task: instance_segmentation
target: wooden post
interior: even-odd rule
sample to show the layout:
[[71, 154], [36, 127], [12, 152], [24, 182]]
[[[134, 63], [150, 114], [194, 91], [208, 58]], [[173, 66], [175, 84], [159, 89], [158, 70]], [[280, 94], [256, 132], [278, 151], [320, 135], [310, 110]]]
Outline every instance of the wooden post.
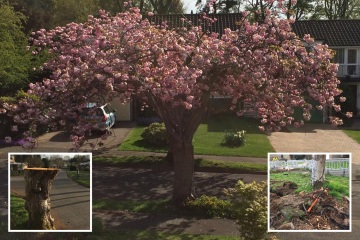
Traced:
[[50, 168], [24, 168], [25, 173], [26, 189], [25, 187], [26, 200], [25, 207], [28, 212], [29, 216], [29, 228], [35, 230], [55, 230], [54, 220], [51, 216], [50, 211], [51, 207], [50, 202], [50, 192], [53, 180], [57, 174], [60, 169]]

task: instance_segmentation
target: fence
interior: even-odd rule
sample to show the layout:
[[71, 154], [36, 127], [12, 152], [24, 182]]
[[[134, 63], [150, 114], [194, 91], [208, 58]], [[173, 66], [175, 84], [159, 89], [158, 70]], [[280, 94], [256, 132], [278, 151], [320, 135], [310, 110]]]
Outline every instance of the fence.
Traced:
[[[283, 169], [289, 170], [298, 169], [311, 170], [313, 173], [313, 171], [315, 167], [315, 160], [291, 160], [283, 161], [285, 160], [281, 160], [277, 161], [270, 161], [270, 170]], [[344, 176], [348, 177], [349, 175], [349, 159], [345, 158], [338, 158], [336, 159], [326, 159], [325, 166], [325, 174], [329, 174], [339, 176]]]

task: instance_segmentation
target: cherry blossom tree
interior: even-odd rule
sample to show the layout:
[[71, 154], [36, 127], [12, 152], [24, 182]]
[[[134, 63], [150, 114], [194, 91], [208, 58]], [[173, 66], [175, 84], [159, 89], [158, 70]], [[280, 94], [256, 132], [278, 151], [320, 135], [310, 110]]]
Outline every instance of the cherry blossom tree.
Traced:
[[[339, 94], [336, 64], [331, 63], [333, 53], [325, 45], [316, 45], [309, 53], [304, 46], [313, 42], [309, 35], [299, 40], [291, 29], [290, 20], [269, 17], [261, 24], [252, 24], [244, 18], [236, 32], [226, 29], [222, 35], [202, 31], [201, 24], [210, 24], [215, 20], [203, 15], [202, 22], [198, 27], [184, 20], [183, 26], [176, 29], [168, 29], [164, 26], [157, 26], [141, 16], [138, 8], [133, 8], [128, 11], [112, 17], [101, 10], [99, 19], [90, 15], [86, 23], [73, 23], [47, 31], [43, 29], [32, 34], [32, 50], [34, 54], [44, 50], [48, 51], [54, 56], [44, 67], [51, 69], [53, 73], [50, 79], [45, 79], [42, 83], [30, 84], [29, 94], [17, 103], [6, 104], [2, 106], [1, 111], [11, 113], [18, 124], [48, 124], [54, 128], [65, 125], [68, 118], [76, 118], [81, 111], [81, 105], [90, 102], [106, 102], [115, 97], [120, 97], [124, 102], [134, 96], [153, 109], [164, 122], [170, 139], [170, 148], [173, 153], [174, 163], [174, 181], [173, 202], [180, 204], [193, 195], [194, 153], [192, 139], [207, 110], [211, 98], [215, 96], [226, 96], [232, 98], [232, 108], [239, 115], [245, 113], [237, 108], [239, 101], [252, 102], [262, 123], [261, 130], [276, 131], [289, 124], [300, 126], [311, 117], [310, 111], [314, 108], [321, 109], [327, 105], [341, 111], [334, 101], [334, 97]], [[75, 147], [80, 146], [88, 126], [84, 125], [74, 129], [78, 134], [73, 136]], [[293, 119], [294, 108], [303, 109], [303, 119]], [[334, 125], [342, 124], [339, 118], [330, 119]], [[314, 106], [309, 101], [314, 100], [319, 104]]]

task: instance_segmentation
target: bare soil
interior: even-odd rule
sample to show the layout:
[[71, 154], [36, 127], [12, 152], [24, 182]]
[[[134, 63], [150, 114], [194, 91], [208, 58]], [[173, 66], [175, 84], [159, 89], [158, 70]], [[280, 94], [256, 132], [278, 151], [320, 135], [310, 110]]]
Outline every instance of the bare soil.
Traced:
[[294, 193], [298, 186], [291, 182], [284, 182], [282, 186], [275, 188], [270, 191], [270, 228], [278, 230], [349, 230], [349, 199], [346, 197], [339, 201], [330, 195], [327, 190], [324, 191], [318, 201], [308, 214], [308, 210], [322, 189], [317, 189], [310, 193]]

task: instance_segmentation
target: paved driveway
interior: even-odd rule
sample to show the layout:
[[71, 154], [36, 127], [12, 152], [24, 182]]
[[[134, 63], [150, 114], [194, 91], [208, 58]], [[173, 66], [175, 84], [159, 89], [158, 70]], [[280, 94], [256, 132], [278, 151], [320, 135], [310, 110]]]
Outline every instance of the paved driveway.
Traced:
[[268, 137], [272, 145], [277, 152], [352, 152], [352, 162], [360, 165], [360, 145], [352, 139], [347, 136], [343, 131], [328, 124], [305, 124], [307, 125], [300, 128], [289, 127], [290, 132], [277, 132], [271, 133]]
[[[70, 133], [62, 131], [56, 131], [45, 134], [41, 136], [37, 139], [39, 144], [38, 148], [34, 149], [33, 153], [34, 152], [69, 152], [70, 148], [72, 147], [72, 143], [70, 139]], [[120, 122], [116, 124], [116, 127], [112, 128], [111, 131], [112, 135], [107, 138], [107, 140], [103, 141], [104, 145], [99, 151], [112, 149], [117, 148], [120, 144], [126, 137], [133, 127], [135, 123], [127, 122]], [[95, 134], [91, 137], [89, 137], [85, 143], [81, 148], [80, 151], [85, 152], [91, 151], [90, 143], [96, 144], [100, 141], [99, 136], [100, 138], [101, 134]], [[20, 146], [15, 146], [2, 148], [0, 147], [0, 159], [7, 159], [8, 156], [8, 152], [25, 152]]]
[[[360, 145], [350, 138], [338, 128], [334, 128], [327, 124], [307, 124], [306, 126], [299, 128], [289, 128], [290, 132], [277, 132], [269, 134], [269, 139], [276, 152], [352, 152], [352, 232], [350, 233], [297, 233], [280, 233], [279, 235], [282, 239], [307, 240], [315, 240], [322, 239], [326, 240], [330, 239], [335, 240], [358, 240], [360, 235], [360, 170]], [[357, 122], [355, 126], [360, 130], [360, 122]]]

